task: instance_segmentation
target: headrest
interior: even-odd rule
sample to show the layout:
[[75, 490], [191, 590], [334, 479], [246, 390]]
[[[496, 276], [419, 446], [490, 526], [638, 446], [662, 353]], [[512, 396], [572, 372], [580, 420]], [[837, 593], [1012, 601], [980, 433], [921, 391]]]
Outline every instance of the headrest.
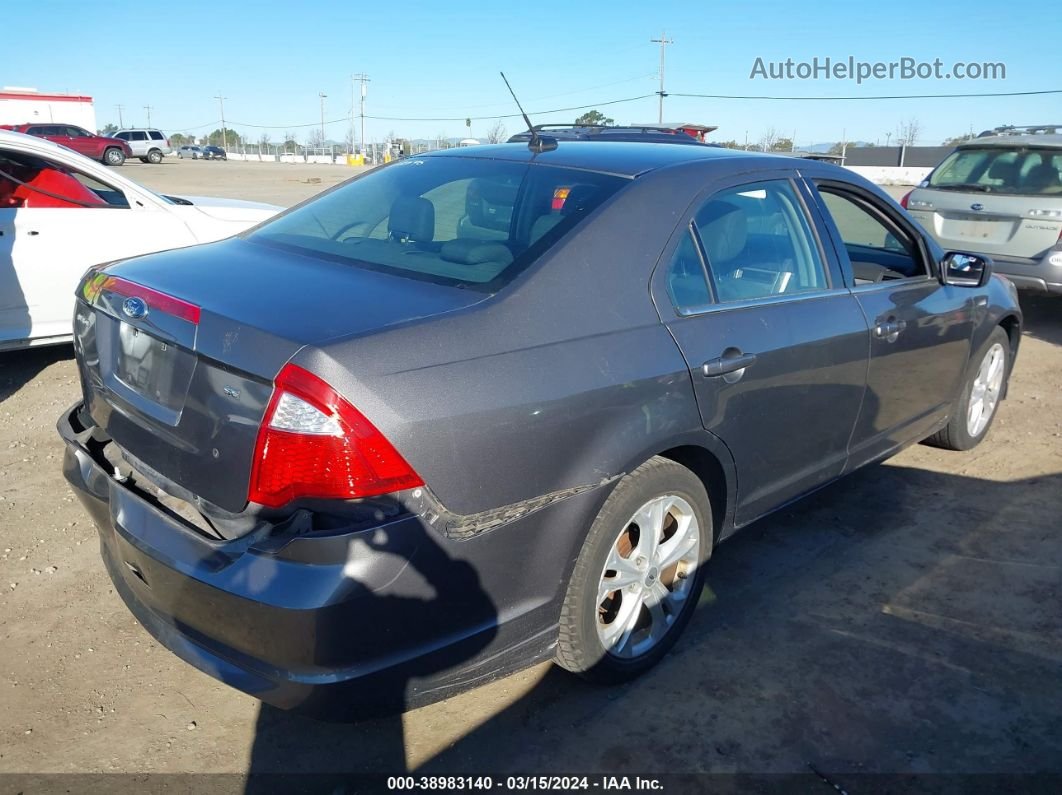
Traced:
[[503, 244], [499, 243], [466, 239], [457, 239], [444, 243], [441, 248], [440, 255], [443, 260], [468, 265], [476, 265], [486, 263], [494, 263], [504, 266], [510, 264], [513, 260], [513, 256], [510, 250]]
[[388, 229], [392, 237], [419, 242], [429, 242], [434, 239], [435, 227], [435, 212], [433, 204], [427, 199], [420, 197], [403, 197], [396, 199], [392, 206], [388, 225]]
[[698, 228], [710, 262], [715, 266], [733, 259], [743, 251], [747, 237], [747, 216], [744, 210], [736, 205], [726, 201], [716, 200], [705, 206], [697, 217]]
[[990, 167], [988, 172], [987, 177], [991, 179], [998, 179], [1007, 182], [1011, 182], [1016, 178], [1018, 169], [1018, 164], [1016, 160], [1005, 160], [1002, 158], [996, 158]]
[[1044, 189], [1058, 187], [1060, 184], [1060, 176], [1058, 170], [1048, 163], [1041, 163], [1033, 168], [1026, 176], [1024, 180], [1024, 186], [1039, 189]]
[[474, 225], [499, 231], [508, 231], [519, 186], [486, 179], [474, 179], [469, 182], [466, 195], [466, 214]]

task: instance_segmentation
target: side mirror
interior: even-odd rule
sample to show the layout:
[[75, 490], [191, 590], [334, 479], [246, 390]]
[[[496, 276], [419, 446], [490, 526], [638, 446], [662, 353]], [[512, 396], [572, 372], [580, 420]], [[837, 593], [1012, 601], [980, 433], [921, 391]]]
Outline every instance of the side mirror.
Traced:
[[940, 263], [942, 282], [946, 285], [962, 287], [983, 287], [988, 281], [993, 271], [993, 262], [989, 256], [957, 252], [948, 252], [942, 259]]

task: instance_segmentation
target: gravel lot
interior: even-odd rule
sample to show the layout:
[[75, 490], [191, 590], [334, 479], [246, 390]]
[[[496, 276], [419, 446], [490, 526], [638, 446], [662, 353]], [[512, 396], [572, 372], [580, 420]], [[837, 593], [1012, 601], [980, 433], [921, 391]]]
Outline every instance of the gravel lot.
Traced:
[[[1062, 302], [1023, 296], [1027, 330], [1007, 399], [987, 442], [968, 455], [917, 447], [849, 478], [736, 536], [714, 555], [700, 612], [671, 657], [642, 680], [615, 690], [593, 688], [544, 665], [411, 714], [349, 726], [321, 724], [272, 710], [181, 663], [140, 628], [115, 595], [98, 558], [95, 530], [64, 483], [55, 419], [80, 393], [68, 346], [3, 355], [0, 367], [0, 773], [318, 771], [323, 772], [418, 770], [440, 772], [805, 772], [810, 762], [840, 784], [859, 772], [1062, 772]], [[354, 173], [346, 167], [194, 162], [169, 159], [157, 167], [132, 163], [121, 172], [159, 191], [293, 203]]]

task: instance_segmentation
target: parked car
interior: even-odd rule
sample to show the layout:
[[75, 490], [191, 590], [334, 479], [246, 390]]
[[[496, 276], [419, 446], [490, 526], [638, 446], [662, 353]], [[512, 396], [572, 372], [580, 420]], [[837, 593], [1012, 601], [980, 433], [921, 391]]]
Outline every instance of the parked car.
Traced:
[[173, 153], [169, 140], [159, 129], [123, 129], [114, 133], [113, 137], [124, 141], [129, 144], [133, 156], [137, 157], [146, 163], [156, 164], [161, 163], [164, 156]]
[[1021, 288], [1043, 293], [1062, 294], [1062, 134], [1055, 133], [1053, 128], [997, 128], [959, 145], [905, 200], [907, 209], [945, 248], [960, 248], [986, 253], [994, 259], [996, 272], [1006, 276]]
[[125, 260], [87, 275], [78, 291], [75, 350], [84, 396], [57, 424], [66, 445], [65, 474], [99, 529], [103, 559], [117, 591], [141, 624], [163, 644], [210, 675], [278, 706], [336, 718], [417, 706], [545, 659], [600, 682], [627, 680], [659, 662], [692, 616], [713, 547], [739, 528], [848, 473], [925, 439], [957, 451], [977, 446], [991, 426], [1018, 348], [1022, 318], [1013, 285], [992, 276], [989, 259], [941, 250], [880, 188], [838, 166], [704, 146], [539, 140], [418, 155], [363, 174], [227, 242]]
[[70, 150], [41, 139], [0, 130], [0, 350], [65, 342], [72, 338], [73, 292], [81, 275], [92, 265], [135, 255], [212, 241], [240, 232], [280, 211], [280, 207], [233, 200], [159, 195]]
[[208, 146], [203, 147], [203, 155], [204, 159], [223, 160], [227, 160], [227, 154], [225, 149], [219, 146], [208, 145]]
[[195, 145], [183, 145], [178, 148], [177, 155], [179, 159], [189, 158], [194, 160], [204, 157], [203, 148]]
[[[565, 124], [536, 124], [533, 129], [516, 133], [507, 140], [511, 142], [528, 142], [533, 135], [544, 135], [559, 141], [572, 140], [593, 140], [615, 142], [651, 142], [672, 144], [705, 145], [701, 139], [695, 137], [680, 126], [650, 125], [621, 125]], [[697, 125], [688, 126], [710, 131], [717, 128]]]
[[77, 126], [64, 124], [23, 124], [0, 126], [0, 129], [13, 131], [42, 138], [73, 150], [84, 156], [111, 166], [121, 166], [127, 158], [132, 156], [132, 151], [127, 143], [108, 136], [96, 135]]

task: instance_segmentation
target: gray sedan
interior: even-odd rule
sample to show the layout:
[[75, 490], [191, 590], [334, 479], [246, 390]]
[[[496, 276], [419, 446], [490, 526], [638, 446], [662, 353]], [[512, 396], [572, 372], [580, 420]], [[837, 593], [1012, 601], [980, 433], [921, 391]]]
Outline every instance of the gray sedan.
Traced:
[[85, 397], [58, 421], [66, 445], [65, 474], [99, 528], [103, 560], [118, 592], [143, 626], [174, 652], [215, 677], [278, 706], [336, 718], [409, 708], [546, 659], [603, 683], [627, 680], [660, 661], [690, 619], [714, 547], [741, 527], [848, 473], [922, 440], [965, 451], [985, 438], [1005, 391], [1020, 339], [1021, 315], [1012, 285], [993, 276], [987, 258], [942, 251], [899, 206], [868, 182], [836, 166], [701, 146], [536, 140], [407, 158], [348, 181], [233, 240], [136, 258], [89, 272], [79, 288], [75, 349]]

